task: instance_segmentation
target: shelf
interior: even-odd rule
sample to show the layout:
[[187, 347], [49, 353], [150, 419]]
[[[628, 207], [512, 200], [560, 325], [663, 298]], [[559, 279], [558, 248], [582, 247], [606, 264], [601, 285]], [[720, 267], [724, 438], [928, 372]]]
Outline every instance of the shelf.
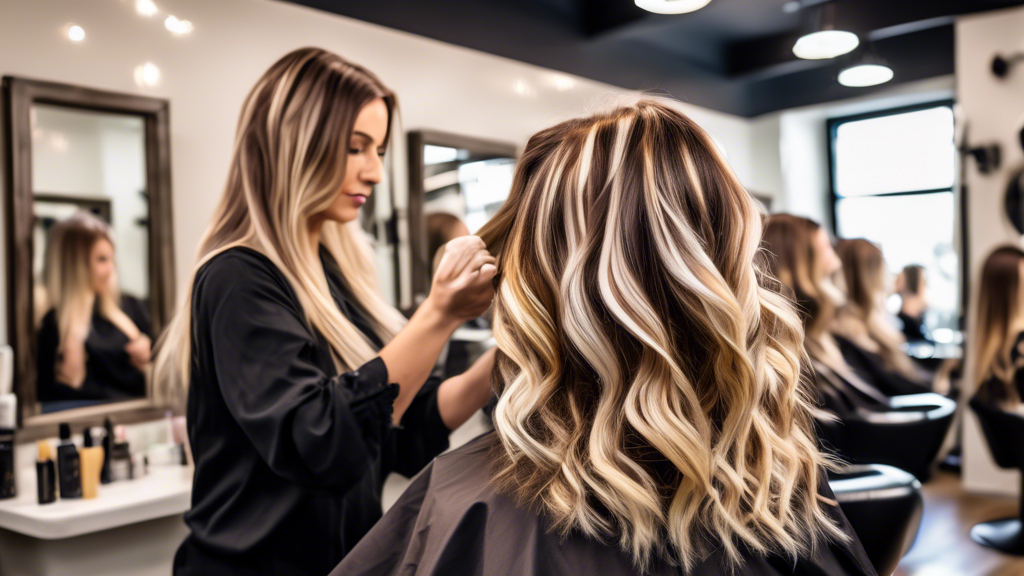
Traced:
[[12, 500], [0, 500], [0, 528], [45, 540], [55, 540], [77, 536], [186, 512], [190, 507], [193, 468], [178, 467], [153, 468], [148, 475], [139, 479], [100, 485], [98, 498], [86, 500], [80, 499], [62, 500], [46, 505], [38, 505], [34, 474], [30, 476], [32, 481], [18, 485], [19, 495]]

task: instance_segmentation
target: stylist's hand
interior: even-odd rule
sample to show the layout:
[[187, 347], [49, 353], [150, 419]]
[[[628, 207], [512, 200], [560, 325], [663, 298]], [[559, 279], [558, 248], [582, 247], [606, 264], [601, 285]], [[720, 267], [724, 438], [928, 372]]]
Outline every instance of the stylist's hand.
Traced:
[[465, 321], [478, 317], [485, 312], [492, 302], [494, 292], [492, 282], [496, 272], [496, 259], [488, 252], [481, 237], [471, 235], [453, 239], [445, 245], [445, 252], [435, 272], [432, 286], [426, 303], [435, 307], [444, 315], [454, 320]]

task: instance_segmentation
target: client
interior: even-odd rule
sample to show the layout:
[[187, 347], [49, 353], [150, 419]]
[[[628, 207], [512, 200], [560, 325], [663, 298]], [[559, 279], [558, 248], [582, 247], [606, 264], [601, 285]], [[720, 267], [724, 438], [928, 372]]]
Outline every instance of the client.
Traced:
[[758, 262], [762, 215], [701, 128], [669, 105], [646, 99], [607, 113], [568, 121], [532, 136], [519, 162], [508, 201], [480, 233], [498, 259], [494, 330], [499, 349], [491, 382], [501, 396], [493, 414], [496, 431], [434, 461], [334, 571], [333, 575], [548, 574], [804, 574], [827, 575], [875, 573], [824, 480], [828, 461], [815, 446], [800, 319]]
[[980, 400], [1003, 409], [1019, 410], [1024, 396], [1024, 340], [1024, 307], [1022, 303], [1022, 291], [1021, 278], [1024, 273], [1024, 251], [1014, 246], [1004, 246], [993, 251], [986, 260], [982, 270], [974, 332], [975, 383], [977, 387], [976, 395]]

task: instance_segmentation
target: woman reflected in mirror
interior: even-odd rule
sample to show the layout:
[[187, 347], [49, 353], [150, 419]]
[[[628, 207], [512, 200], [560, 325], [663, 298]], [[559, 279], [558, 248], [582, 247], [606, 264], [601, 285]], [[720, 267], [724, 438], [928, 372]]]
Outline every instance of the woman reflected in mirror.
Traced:
[[996, 249], [987, 258], [982, 269], [974, 323], [973, 347], [974, 367], [973, 382], [976, 388], [976, 397], [980, 400], [1003, 409], [1021, 410], [1024, 396], [1024, 293], [1021, 279], [1024, 275], [1024, 251], [1014, 246], [1004, 246]]
[[49, 308], [39, 325], [37, 396], [40, 402], [67, 400], [119, 400], [146, 396], [146, 373], [150, 364], [151, 342], [151, 323], [145, 305], [134, 297], [121, 293], [118, 286], [113, 235], [110, 226], [89, 213], [81, 212], [54, 225], [49, 232], [42, 277]]

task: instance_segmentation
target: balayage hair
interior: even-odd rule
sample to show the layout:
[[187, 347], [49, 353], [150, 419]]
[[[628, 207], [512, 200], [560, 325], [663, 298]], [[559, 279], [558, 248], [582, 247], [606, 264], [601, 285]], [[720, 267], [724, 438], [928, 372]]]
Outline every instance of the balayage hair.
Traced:
[[[192, 272], [186, 302], [161, 339], [154, 368], [157, 397], [180, 404], [190, 373], [191, 292], [196, 273], [209, 259], [233, 247], [247, 246], [267, 256], [285, 276], [296, 293], [311, 326], [328, 340], [338, 369], [353, 369], [377, 355], [368, 340], [337, 307], [330, 294], [324, 269], [310, 258], [317, 248], [309, 245], [310, 219], [326, 210], [340, 194], [345, 174], [347, 151], [356, 117], [364, 106], [375, 99], [383, 98], [393, 122], [397, 98], [371, 72], [321, 48], [302, 48], [283, 56], [260, 78], [243, 103], [225, 190], [211, 223], [199, 243], [198, 261]], [[338, 263], [355, 300], [368, 312], [382, 341], [389, 341], [404, 325], [404, 318], [379, 295], [372, 253], [356, 221], [343, 225], [329, 220], [323, 224], [320, 240]]]
[[795, 556], [811, 551], [825, 536], [842, 539], [817, 491], [826, 462], [813, 437], [808, 384], [801, 374], [804, 361], [801, 320], [758, 264], [762, 214], [702, 129], [668, 104], [646, 98], [606, 113], [571, 120], [534, 134], [520, 159], [508, 200], [479, 234], [498, 257], [494, 327], [499, 350], [492, 379], [500, 395], [493, 417], [499, 443], [494, 452], [496, 485], [524, 505], [543, 514], [563, 534], [573, 531], [620, 546], [643, 568], [656, 557], [688, 568], [720, 546], [734, 565], [741, 562], [742, 549]]
[[765, 229], [762, 245], [769, 254], [768, 262], [770, 273], [783, 284], [800, 311], [805, 331], [805, 346], [811, 357], [833, 369], [847, 372], [847, 365], [831, 332], [833, 322], [843, 296], [833, 284], [814, 245], [814, 237], [821, 229], [820, 225], [810, 219], [789, 214], [774, 214], [769, 216]]
[[46, 289], [46, 296], [53, 307], [58, 328], [58, 350], [62, 349], [73, 324], [77, 322], [90, 327], [94, 309], [114, 325], [132, 341], [142, 333], [120, 306], [120, 294], [115, 273], [111, 277], [105, 291], [97, 292], [93, 286], [90, 269], [91, 251], [98, 241], [104, 240], [114, 246], [113, 234], [108, 224], [86, 212], [78, 212], [67, 219], [56, 223], [49, 229], [42, 276]]
[[886, 291], [886, 263], [882, 252], [876, 245], [865, 239], [840, 239], [836, 244], [836, 252], [842, 262], [842, 274], [846, 289], [846, 302], [839, 312], [835, 327], [836, 333], [858, 344], [878, 352], [886, 367], [914, 380], [919, 380], [919, 373], [909, 356], [903, 350], [904, 336], [887, 321], [888, 312], [885, 307]]
[[1024, 265], [1024, 251], [1014, 246], [1004, 246], [996, 249], [987, 257], [982, 269], [974, 326], [974, 385], [978, 387], [990, 380], [998, 384], [994, 389], [982, 389], [982, 394], [993, 393], [994, 397], [985, 400], [1011, 405], [1022, 402], [1014, 381], [1015, 372], [1020, 369], [1011, 362], [1012, 349], [1016, 342], [1018, 333], [1024, 330], [1024, 306], [1021, 279], [1021, 270]]

